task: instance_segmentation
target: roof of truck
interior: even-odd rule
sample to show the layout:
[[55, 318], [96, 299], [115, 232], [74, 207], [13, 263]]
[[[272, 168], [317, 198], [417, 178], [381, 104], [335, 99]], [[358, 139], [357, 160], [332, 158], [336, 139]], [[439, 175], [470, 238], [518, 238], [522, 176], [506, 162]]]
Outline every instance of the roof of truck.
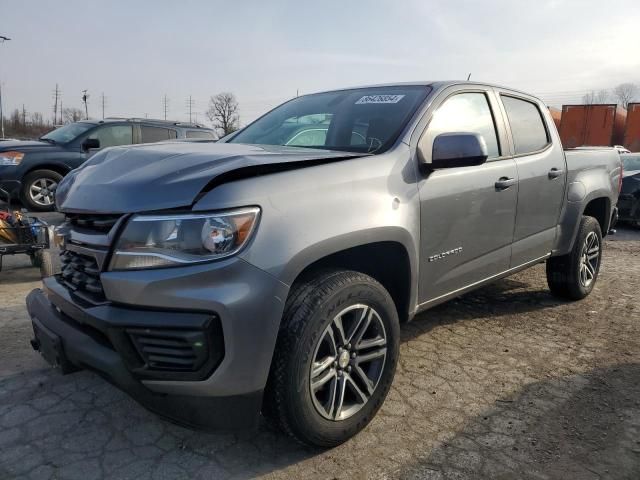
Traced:
[[481, 86], [486, 86], [501, 89], [535, 98], [539, 98], [538, 97], [530, 93], [502, 85], [486, 82], [458, 80], [441, 80], [439, 81], [422, 81], [400, 82], [377, 84], [363, 85], [341, 88], [311, 93], [328, 93], [326, 92], [370, 88], [388, 87], [399, 86], [431, 86], [434, 90], [456, 85]]
[[211, 128], [204, 126], [204, 125], [192, 122], [184, 122], [172, 120], [153, 119], [149, 118], [131, 117], [108, 117], [101, 120], [81, 120], [76, 123], [87, 123], [95, 125], [106, 123], [125, 122], [149, 124], [149, 125], [170, 126], [185, 128], [196, 129], [211, 130]]

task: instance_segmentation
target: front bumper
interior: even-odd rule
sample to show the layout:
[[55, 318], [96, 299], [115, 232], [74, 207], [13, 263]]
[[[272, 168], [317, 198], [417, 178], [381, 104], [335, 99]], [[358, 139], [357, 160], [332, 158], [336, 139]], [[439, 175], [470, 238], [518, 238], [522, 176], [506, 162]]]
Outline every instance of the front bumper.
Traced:
[[[27, 297], [27, 308], [34, 324], [34, 332], [45, 330], [59, 342], [63, 369], [84, 368], [96, 371], [151, 410], [180, 423], [210, 429], [245, 428], [255, 425], [258, 418], [283, 307], [281, 299], [286, 298], [286, 286], [264, 272], [239, 259], [232, 259], [226, 262], [151, 271], [102, 273], [103, 280], [109, 301], [102, 304], [89, 304], [77, 297], [54, 277], [43, 280], [43, 290], [35, 290]], [[159, 331], [204, 333], [208, 341], [197, 340], [199, 344], [205, 343], [208, 353], [195, 372], [157, 372], [139, 350], [131, 332], [146, 335]]]
[[3, 179], [0, 173], [0, 189], [4, 191], [12, 198], [18, 198], [20, 190], [22, 185], [20, 181], [16, 180]]

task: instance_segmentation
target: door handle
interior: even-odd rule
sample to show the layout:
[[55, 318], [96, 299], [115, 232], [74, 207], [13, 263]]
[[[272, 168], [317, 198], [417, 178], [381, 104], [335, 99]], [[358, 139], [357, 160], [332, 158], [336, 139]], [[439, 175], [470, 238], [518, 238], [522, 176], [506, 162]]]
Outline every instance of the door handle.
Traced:
[[514, 185], [518, 182], [515, 178], [503, 177], [501, 177], [496, 183], [495, 181], [495, 186], [496, 190], [500, 191], [505, 190]]
[[549, 180], [550, 179], [554, 179], [559, 177], [563, 175], [564, 174], [564, 170], [553, 167], [548, 173]]

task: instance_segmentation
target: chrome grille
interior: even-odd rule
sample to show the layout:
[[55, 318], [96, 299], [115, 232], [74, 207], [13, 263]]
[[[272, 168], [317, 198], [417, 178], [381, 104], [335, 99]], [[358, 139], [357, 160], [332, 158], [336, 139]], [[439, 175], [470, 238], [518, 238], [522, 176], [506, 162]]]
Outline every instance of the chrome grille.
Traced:
[[109, 232], [116, 223], [120, 219], [121, 215], [97, 215], [75, 214], [69, 214], [65, 217], [71, 225], [99, 232]]

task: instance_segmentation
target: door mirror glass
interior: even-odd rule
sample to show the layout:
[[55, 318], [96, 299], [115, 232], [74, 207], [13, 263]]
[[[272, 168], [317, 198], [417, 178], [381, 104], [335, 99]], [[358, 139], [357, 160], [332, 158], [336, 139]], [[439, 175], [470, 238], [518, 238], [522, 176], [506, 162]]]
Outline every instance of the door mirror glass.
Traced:
[[87, 151], [93, 149], [99, 149], [100, 147], [100, 140], [96, 138], [88, 138], [83, 141], [82, 146], [83, 150]]
[[434, 139], [431, 157], [431, 161], [428, 165], [433, 169], [460, 167], [481, 165], [487, 161], [488, 155], [486, 142], [481, 134], [476, 133], [458, 132], [452, 133], [444, 133], [439, 135]]

